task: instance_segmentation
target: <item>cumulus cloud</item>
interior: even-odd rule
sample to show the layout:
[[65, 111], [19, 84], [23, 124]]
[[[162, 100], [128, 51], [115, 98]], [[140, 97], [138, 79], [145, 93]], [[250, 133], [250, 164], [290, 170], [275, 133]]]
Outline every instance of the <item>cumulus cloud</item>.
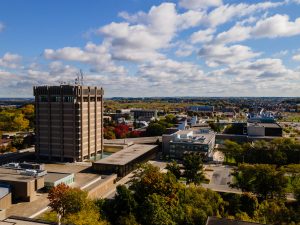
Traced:
[[300, 34], [300, 18], [298, 18], [294, 21], [289, 21], [289, 16], [287, 15], [283, 15], [277, 14], [273, 16], [257, 22], [255, 27], [253, 28], [251, 32], [254, 37], [270, 37], [268, 38], [282, 37], [291, 36]]
[[296, 61], [300, 61], [300, 54], [297, 54], [293, 56], [292, 59]]
[[272, 8], [274, 8], [284, 4], [284, 2], [274, 2], [266, 1], [268, 2], [263, 2], [255, 4], [248, 4], [244, 3], [234, 4], [230, 4], [222, 5], [216, 8], [209, 13], [206, 18], [205, 22], [211, 27], [215, 27], [230, 21], [234, 18], [240, 18], [256, 13]]
[[290, 21], [288, 15], [284, 15], [276, 14], [276, 15], [259, 20], [257, 22], [254, 26], [244, 26], [237, 24], [228, 30], [224, 32], [218, 34], [215, 40], [218, 43], [229, 43], [242, 41], [246, 40], [250, 38], [268, 38], [287, 37], [296, 35], [300, 35], [300, 18], [298, 18], [294, 21]]
[[175, 3], [163, 3], [160, 5], [151, 7], [148, 13], [141, 12], [131, 15], [125, 12], [118, 14], [127, 21], [118, 23], [113, 22], [100, 28], [97, 32], [105, 37], [106, 40], [110, 43], [110, 47], [113, 59], [138, 62], [160, 59], [164, 58], [164, 55], [160, 53], [160, 51], [169, 47], [170, 47], [172, 41], [178, 31], [196, 26], [203, 20], [204, 12], [189, 10], [181, 14], [177, 13]]
[[22, 58], [20, 55], [16, 54], [13, 54], [8, 52], [4, 54], [2, 58], [0, 58], [0, 65], [1, 67], [16, 68], [19, 66], [20, 66], [20, 63]]
[[59, 49], [55, 50], [51, 49], [44, 49], [44, 55], [46, 59], [58, 60], [75, 61], [92, 65], [92, 70], [101, 72], [106, 73], [106, 72], [111, 73], [124, 73], [125, 71], [124, 67], [120, 66], [116, 66], [112, 59], [111, 55], [108, 50], [108, 48], [105, 44], [97, 45], [93, 43], [87, 43], [83, 49], [76, 47], [66, 47]]
[[238, 45], [227, 46], [221, 45], [206, 45], [199, 50], [198, 55], [206, 60], [206, 64], [211, 67], [215, 67], [221, 65], [233, 64], [239, 62], [247, 60], [256, 57], [260, 55], [260, 53], [253, 52], [248, 46]]
[[208, 0], [210, 1], [204, 0], [179, 0], [179, 6], [184, 7], [182, 8], [197, 10], [209, 7], [214, 7], [219, 6], [223, 4], [222, 0]]
[[98, 32], [103, 35], [110, 42], [111, 46], [112, 57], [119, 60], [140, 61], [157, 59], [161, 57], [161, 54], [156, 51], [159, 49], [167, 47], [174, 36], [176, 31], [177, 15], [174, 3], [164, 3], [160, 5], [152, 7], [147, 15], [139, 13], [138, 15], [133, 16], [135, 19], [142, 15], [143, 19], [143, 23], [133, 24], [132, 26], [129, 22], [113, 23], [109, 24], [99, 29]]
[[[299, 19], [291, 20], [285, 15], [275, 15], [268, 17], [267, 10], [282, 5], [283, 2], [262, 1], [258, 3], [223, 4], [222, 0], [205, 1], [201, 0], [179, 0], [179, 4], [165, 3], [152, 7], [146, 12], [141, 11], [131, 14], [124, 12], [119, 13], [120, 22], [112, 22], [92, 31], [101, 36], [102, 44], [88, 43], [84, 46], [49, 49], [44, 50], [44, 57], [49, 60], [46, 64], [30, 60], [29, 65], [20, 67], [21, 56], [7, 53], [0, 58], [0, 95], [5, 96], [8, 89], [18, 89], [20, 96], [31, 96], [32, 86], [44, 84], [57, 85], [61, 81], [72, 83], [78, 70], [77, 66], [84, 64], [86, 85], [100, 85], [105, 88], [106, 96], [195, 96], [270, 95], [298, 95], [300, 82], [300, 70], [288, 69], [280, 59], [268, 57], [259, 59], [262, 53], [253, 50], [248, 46], [229, 43], [238, 42], [252, 38], [270, 38], [285, 37], [298, 34]], [[194, 52], [208, 67], [218, 67], [208, 69], [199, 65], [193, 57]], [[226, 31], [220, 25], [234, 21], [235, 25]], [[174, 55], [180, 57], [190, 56], [187, 61], [175, 60]], [[275, 56], [286, 55], [287, 51], [283, 51]], [[293, 60], [300, 60], [300, 56], [294, 55]]]
[[213, 34], [214, 34], [216, 30], [211, 28], [204, 30], [200, 30], [196, 32], [194, 32], [191, 36], [191, 41], [193, 44], [198, 43], [203, 43], [211, 41], [213, 38]]
[[182, 41], [177, 43], [178, 48], [175, 52], [175, 55], [181, 57], [185, 57], [191, 55], [195, 50], [194, 46], [186, 43]]

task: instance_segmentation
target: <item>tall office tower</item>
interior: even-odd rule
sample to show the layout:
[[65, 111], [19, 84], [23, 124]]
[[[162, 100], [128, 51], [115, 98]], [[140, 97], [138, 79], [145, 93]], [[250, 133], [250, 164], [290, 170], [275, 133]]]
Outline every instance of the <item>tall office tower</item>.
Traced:
[[35, 150], [37, 158], [58, 161], [83, 161], [87, 159], [93, 159], [101, 154], [103, 149], [103, 95], [104, 93], [102, 88], [93, 87], [78, 85], [61, 85], [59, 86], [37, 86], [33, 88], [35, 98], [36, 134], [36, 145]]

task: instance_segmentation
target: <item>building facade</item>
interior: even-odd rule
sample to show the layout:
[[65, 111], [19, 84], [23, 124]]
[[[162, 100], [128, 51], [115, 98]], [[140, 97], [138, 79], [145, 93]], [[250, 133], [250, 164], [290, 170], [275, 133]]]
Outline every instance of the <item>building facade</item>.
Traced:
[[34, 87], [36, 126], [36, 141], [35, 150], [37, 158], [41, 159], [45, 159], [53, 161], [83, 161], [89, 159], [96, 159], [97, 155], [102, 154], [103, 146], [103, 96], [104, 92], [102, 88], [77, 85], [62, 85], [58, 86], [40, 86]]
[[184, 154], [194, 152], [202, 154], [205, 160], [209, 160], [212, 158], [213, 152], [215, 145], [215, 133], [207, 129], [190, 129], [186, 130], [181, 130], [170, 135], [163, 135], [162, 138], [163, 149], [163, 153], [171, 158], [179, 159], [183, 159]]

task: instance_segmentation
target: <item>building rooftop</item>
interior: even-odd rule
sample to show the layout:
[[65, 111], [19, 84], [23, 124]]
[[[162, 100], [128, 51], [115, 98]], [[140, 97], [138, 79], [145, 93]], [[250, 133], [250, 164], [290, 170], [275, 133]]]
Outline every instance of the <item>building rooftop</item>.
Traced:
[[228, 219], [224, 218], [210, 217], [209, 216], [206, 222], [206, 225], [257, 225], [261, 223], [259, 223], [249, 222], [237, 220]]
[[275, 123], [247, 123], [247, 126], [254, 126], [259, 127], [274, 128], [281, 128], [281, 126], [279, 124]]
[[202, 144], [207, 144], [215, 137], [215, 133], [206, 129], [204, 130], [193, 128], [191, 129], [185, 130], [181, 130], [173, 134], [174, 136], [173, 140], [170, 142], [189, 142], [197, 144], [197, 143]]
[[158, 146], [156, 145], [149, 145], [135, 144], [111, 155], [103, 159], [94, 162], [94, 164], [99, 164], [118, 165], [125, 165], [133, 160], [146, 153], [152, 150]]
[[26, 182], [37, 179], [33, 176], [22, 175], [20, 172], [25, 170], [20, 170], [7, 168], [0, 167], [0, 181], [11, 181]]
[[48, 172], [45, 176], [45, 182], [49, 182], [53, 183], [70, 175], [72, 175], [72, 173], [64, 173], [52, 172]]
[[12, 216], [3, 220], [0, 220], [0, 225], [39, 225], [41, 224], [46, 225], [44, 224], [52, 225], [56, 225], [57, 223], [48, 222], [37, 219], [32, 219], [24, 217], [14, 216]]

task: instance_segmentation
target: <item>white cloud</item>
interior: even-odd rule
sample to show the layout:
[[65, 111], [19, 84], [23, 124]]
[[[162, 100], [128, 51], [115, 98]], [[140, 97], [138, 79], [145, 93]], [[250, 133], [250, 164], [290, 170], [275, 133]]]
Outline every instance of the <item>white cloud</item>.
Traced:
[[125, 69], [120, 66], [116, 66], [112, 59], [107, 47], [105, 44], [100, 45], [96, 45], [92, 43], [87, 43], [83, 49], [76, 47], [66, 47], [59, 49], [55, 50], [51, 49], [45, 49], [44, 54], [46, 59], [58, 60], [75, 61], [87, 64], [92, 65], [92, 70], [99, 71], [104, 73], [108, 72], [109, 73], [124, 73]]
[[192, 43], [194, 44], [197, 43], [203, 43], [211, 41], [213, 39], [213, 35], [215, 31], [215, 29], [209, 28], [205, 30], [200, 30], [196, 32], [193, 33], [190, 38]]
[[111, 46], [112, 58], [120, 60], [138, 61], [151, 60], [162, 57], [162, 56], [157, 50], [168, 47], [169, 44], [176, 32], [177, 26], [177, 14], [174, 3], [164, 3], [160, 5], [152, 7], [147, 15], [139, 13], [138, 15], [130, 16], [136, 19], [141, 15], [143, 15], [143, 23], [140, 23], [132, 25], [127, 22], [119, 23], [111, 23], [99, 29], [98, 32], [104, 36], [106, 40], [110, 42]]
[[297, 54], [293, 56], [292, 59], [296, 61], [300, 61], [300, 54]]
[[252, 38], [268, 38], [287, 37], [296, 35], [300, 35], [300, 18], [298, 18], [294, 21], [289, 21], [289, 16], [285, 15], [276, 14], [276, 15], [260, 20], [253, 26], [244, 26], [237, 24], [228, 30], [218, 34], [215, 40], [218, 43], [230, 43], [243, 41]]
[[1, 59], [0, 57], [0, 65], [1, 67], [16, 68], [19, 66], [20, 66], [20, 62], [22, 58], [21, 56], [17, 54], [13, 54], [8, 52], [9, 53], [5, 53]]
[[214, 7], [219, 6], [223, 4], [222, 0], [179, 0], [179, 6], [184, 7], [182, 8], [197, 10], [209, 7]]
[[239, 18], [259, 12], [267, 9], [277, 7], [285, 3], [283, 2], [271, 2], [267, 1], [269, 2], [263, 2], [255, 4], [247, 4], [243, 3], [235, 4], [230, 4], [222, 5], [217, 8], [213, 10], [207, 15], [206, 22], [209, 26], [214, 27], [225, 23], [230, 21], [235, 17]]
[[204, 58], [207, 65], [211, 67], [222, 65], [232, 64], [247, 60], [258, 56], [260, 55], [260, 53], [256, 53], [251, 50], [248, 46], [238, 45], [227, 46], [221, 45], [207, 45], [203, 47], [202, 47], [198, 53], [199, 56]]
[[269, 38], [284, 37], [296, 35], [300, 34], [300, 18], [298, 18], [293, 22], [294, 21], [289, 21], [289, 16], [287, 15], [281, 15], [277, 14], [273, 16], [262, 20], [261, 20], [256, 23], [255, 27], [252, 28], [252, 36], [259, 38], [267, 37]]
[[177, 45], [178, 45], [178, 49], [175, 51], [175, 55], [181, 57], [185, 57], [191, 55], [195, 50], [194, 46], [191, 45], [184, 42], [178, 42]]
[[275, 56], [273, 57], [280, 58], [287, 55], [289, 52], [288, 50], [282, 50], [272, 55]]
[[219, 33], [215, 39], [216, 42], [219, 43], [229, 43], [241, 41], [248, 39], [250, 36], [250, 32], [251, 28], [238, 25], [235, 25], [227, 31], [220, 33]]
[[177, 29], [182, 30], [182, 29], [186, 29], [197, 26], [198, 25], [204, 20], [206, 15], [204, 11], [198, 11], [190, 10], [186, 12], [181, 14], [177, 14]]

